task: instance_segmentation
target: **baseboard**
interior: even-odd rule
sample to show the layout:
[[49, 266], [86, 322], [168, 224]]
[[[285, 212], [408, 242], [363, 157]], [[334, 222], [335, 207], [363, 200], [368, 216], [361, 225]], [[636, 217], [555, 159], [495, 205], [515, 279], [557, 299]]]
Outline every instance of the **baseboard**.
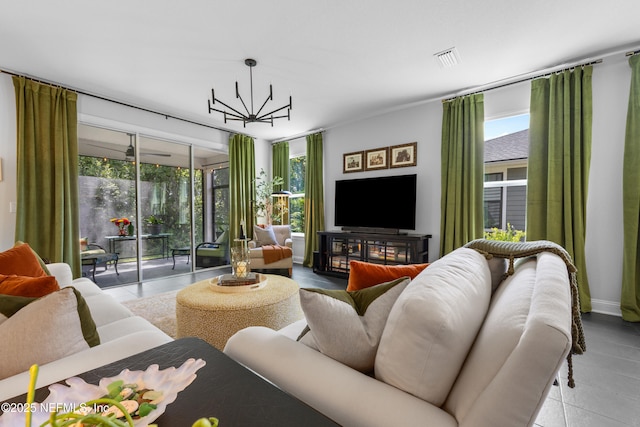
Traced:
[[592, 306], [592, 312], [603, 314], [611, 315], [621, 317], [620, 302], [609, 301], [603, 300], [593, 299], [591, 300]]

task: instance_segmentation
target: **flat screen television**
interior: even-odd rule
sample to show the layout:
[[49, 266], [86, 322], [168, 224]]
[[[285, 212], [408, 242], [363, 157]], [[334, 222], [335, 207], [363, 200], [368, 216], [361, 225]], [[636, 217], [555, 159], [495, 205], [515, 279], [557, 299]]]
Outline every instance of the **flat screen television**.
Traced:
[[377, 232], [398, 232], [398, 230], [415, 230], [417, 174], [392, 176], [345, 180], [336, 180], [335, 185], [335, 226], [340, 226], [344, 231], [355, 230]]

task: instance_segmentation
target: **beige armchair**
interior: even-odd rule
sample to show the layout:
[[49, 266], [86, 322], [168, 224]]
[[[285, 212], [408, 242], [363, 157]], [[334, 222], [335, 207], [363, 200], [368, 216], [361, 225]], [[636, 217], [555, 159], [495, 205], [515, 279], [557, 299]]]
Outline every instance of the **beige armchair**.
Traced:
[[289, 225], [275, 225], [262, 228], [255, 225], [253, 240], [249, 241], [248, 244], [250, 251], [250, 266], [251, 270], [264, 270], [287, 269], [290, 278], [292, 274], [293, 260], [293, 243], [291, 237], [291, 229]]

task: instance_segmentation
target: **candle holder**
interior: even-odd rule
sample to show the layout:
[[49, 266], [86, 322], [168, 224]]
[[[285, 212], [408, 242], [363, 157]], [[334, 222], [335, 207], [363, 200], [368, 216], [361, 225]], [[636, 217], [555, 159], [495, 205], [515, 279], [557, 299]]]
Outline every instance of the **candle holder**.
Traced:
[[231, 250], [231, 259], [232, 273], [234, 277], [239, 278], [246, 278], [250, 270], [250, 263], [249, 250], [244, 247], [233, 247]]

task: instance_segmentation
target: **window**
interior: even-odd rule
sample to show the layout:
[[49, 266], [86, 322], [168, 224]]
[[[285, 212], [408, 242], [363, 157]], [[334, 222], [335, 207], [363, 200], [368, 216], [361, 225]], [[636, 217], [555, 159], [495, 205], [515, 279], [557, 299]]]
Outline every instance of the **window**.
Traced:
[[290, 205], [289, 210], [290, 225], [291, 225], [292, 232], [304, 233], [304, 208], [305, 186], [306, 156], [291, 157], [289, 162], [290, 178], [290, 190], [292, 194], [289, 201]]
[[494, 228], [507, 229], [507, 223], [517, 230], [526, 230], [526, 198], [529, 121], [529, 114], [485, 122], [485, 151], [484, 155], [485, 167], [484, 192], [484, 229]]

